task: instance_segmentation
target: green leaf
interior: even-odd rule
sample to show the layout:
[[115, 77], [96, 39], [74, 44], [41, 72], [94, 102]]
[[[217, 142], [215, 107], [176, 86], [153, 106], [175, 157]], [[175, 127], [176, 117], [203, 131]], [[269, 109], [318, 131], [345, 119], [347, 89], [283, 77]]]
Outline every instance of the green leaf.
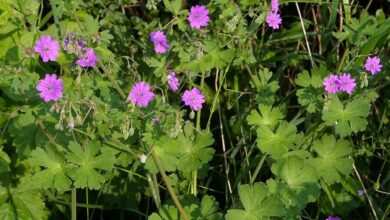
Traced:
[[178, 169], [184, 172], [189, 172], [194, 171], [200, 169], [203, 165], [208, 163], [212, 159], [215, 149], [208, 147], [214, 143], [214, 140], [211, 133], [203, 133], [197, 132], [196, 137], [191, 137], [193, 136], [186, 134], [185, 136], [183, 133], [179, 135], [177, 139], [181, 147], [180, 150], [182, 154], [178, 163]]
[[0, 148], [0, 174], [4, 172], [8, 172], [9, 170], [9, 165], [11, 162], [11, 161], [8, 155]]
[[174, 14], [179, 14], [181, 8], [182, 2], [182, 0], [163, 0], [165, 7], [168, 11], [173, 13]]
[[278, 122], [284, 118], [284, 117], [283, 113], [278, 109], [280, 108], [273, 108], [272, 106], [264, 105], [258, 105], [258, 107], [259, 111], [255, 110], [252, 110], [248, 116], [247, 119], [249, 125], [258, 125], [256, 126], [266, 125], [270, 127], [272, 127], [278, 123]]
[[367, 125], [367, 118], [369, 114], [371, 105], [370, 104], [370, 99], [367, 97], [361, 97], [351, 101], [344, 106], [340, 101], [336, 95], [331, 95], [330, 103], [327, 110], [323, 112], [322, 119], [324, 120], [325, 124], [329, 126], [333, 125], [335, 128], [335, 132], [341, 136], [346, 136], [352, 133], [356, 133], [360, 131], [364, 131]]
[[90, 35], [98, 34], [99, 32], [99, 23], [98, 19], [94, 19], [91, 15], [87, 15], [83, 23], [84, 30]]
[[260, 104], [272, 105], [274, 103], [275, 99], [275, 93], [279, 88], [278, 82], [274, 80], [271, 80], [272, 76], [272, 72], [271, 72], [266, 68], [262, 69], [260, 69], [258, 75], [251, 75], [252, 79], [250, 83], [252, 87], [252, 88], [256, 88], [258, 94], [256, 96], [256, 102]]
[[303, 88], [297, 90], [298, 102], [301, 106], [306, 106], [308, 112], [313, 113], [320, 110], [323, 104], [323, 100], [322, 93], [323, 93], [322, 84], [323, 78], [321, 74], [326, 68], [321, 67], [319, 68], [313, 68], [311, 77], [309, 72], [305, 70], [301, 73], [299, 73], [295, 83]]
[[72, 183], [68, 176], [65, 173], [65, 159], [49, 149], [45, 150], [41, 148], [38, 148], [32, 152], [30, 160], [33, 165], [44, 167], [44, 169], [34, 174], [33, 179], [38, 185], [45, 189], [50, 188], [54, 188], [60, 191], [64, 191], [70, 188], [71, 183]]
[[317, 176], [316, 169], [312, 166], [300, 158], [295, 156], [286, 158], [282, 158], [272, 165], [271, 170], [275, 175], [279, 177], [290, 186], [297, 186], [309, 182], [316, 182], [318, 178]]
[[294, 145], [296, 138], [296, 127], [284, 121], [278, 124], [277, 128], [272, 129], [268, 126], [264, 125], [259, 126], [257, 130], [257, 145], [261, 151], [269, 154], [272, 156], [279, 156], [283, 154], [288, 152]]
[[[26, 177], [27, 178], [22, 178], [20, 183], [15, 187], [9, 187], [9, 193], [7, 189], [0, 186], [0, 219], [27, 219], [36, 220], [47, 219], [47, 217], [44, 202], [43, 203], [39, 189], [36, 185], [31, 179]], [[10, 202], [4, 202], [8, 200]]]
[[[175, 139], [172, 138], [167, 135], [163, 136], [157, 141], [153, 147], [153, 149], [156, 155], [160, 161], [166, 171], [171, 172], [176, 170], [177, 169], [177, 165], [181, 154], [180, 152], [180, 148], [182, 147], [179, 142]], [[147, 162], [146, 160], [145, 168], [149, 170], [150, 172], [155, 174], [158, 173], [158, 170], [152, 158], [153, 157], [148, 157]]]
[[[188, 216], [192, 220], [222, 220], [223, 218], [222, 213], [218, 212], [219, 206], [214, 197], [213, 197], [207, 195], [202, 198], [200, 204], [198, 200], [192, 201], [184, 201], [182, 204], [184, 209]], [[172, 219], [178, 220], [183, 219], [174, 205], [163, 205], [158, 211], [149, 216], [148, 220], [174, 220]]]
[[238, 209], [229, 209], [225, 217], [226, 220], [235, 220], [239, 219], [246, 220], [254, 220], [271, 219], [271, 217], [275, 217], [284, 216], [285, 210], [280, 201], [276, 196], [270, 194], [267, 186], [263, 183], [256, 183], [252, 186], [248, 185], [240, 185], [238, 190], [239, 194], [244, 210]]
[[100, 142], [96, 141], [90, 141], [82, 147], [78, 143], [71, 141], [68, 146], [69, 150], [65, 156], [68, 162], [74, 165], [70, 167], [69, 176], [75, 181], [74, 185], [78, 188], [100, 189], [101, 185], [105, 180], [103, 175], [98, 170], [104, 170], [108, 171], [112, 169], [114, 164], [116, 160], [114, 155], [106, 151], [99, 153], [100, 147]]
[[311, 160], [311, 162], [318, 171], [318, 172], [327, 184], [330, 184], [341, 181], [341, 177], [349, 174], [352, 168], [353, 160], [352, 158], [347, 158], [352, 154], [352, 149], [348, 141], [342, 139], [336, 140], [334, 136], [329, 135], [325, 135], [321, 140], [316, 140], [313, 144], [312, 149], [317, 153], [317, 157]]

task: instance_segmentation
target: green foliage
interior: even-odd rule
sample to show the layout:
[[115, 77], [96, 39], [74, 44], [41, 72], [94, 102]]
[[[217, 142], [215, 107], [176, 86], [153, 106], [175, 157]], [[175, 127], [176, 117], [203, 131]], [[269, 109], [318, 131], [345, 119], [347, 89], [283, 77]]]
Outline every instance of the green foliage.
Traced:
[[108, 171], [112, 169], [114, 164], [116, 160], [114, 155], [109, 152], [101, 151], [101, 147], [100, 142], [96, 141], [90, 141], [82, 146], [77, 143], [72, 141], [68, 145], [69, 150], [66, 154], [65, 157], [69, 163], [73, 164], [69, 169], [69, 175], [74, 181], [75, 187], [79, 188], [100, 189], [102, 184], [105, 180], [104, 176], [98, 171], [103, 170]]
[[297, 131], [295, 126], [282, 120], [275, 128], [271, 128], [265, 125], [261, 125], [256, 129], [257, 135], [257, 145], [259, 149], [265, 153], [269, 154], [272, 156], [279, 156], [286, 153], [293, 148], [296, 140], [296, 133]]
[[238, 192], [244, 209], [229, 209], [226, 214], [225, 219], [230, 220], [242, 219], [243, 220], [261, 220], [270, 219], [273, 217], [280, 217], [285, 215], [286, 211], [278, 197], [270, 193], [268, 188], [265, 184], [261, 183], [256, 183], [252, 186], [248, 185], [243, 185], [239, 186]]
[[2, 147], [0, 147], [0, 174], [4, 172], [10, 171], [9, 170], [9, 165], [11, 161], [8, 155], [6, 154], [8, 153], [3, 152]]
[[276, 80], [271, 80], [272, 76], [272, 72], [271, 72], [266, 68], [259, 70], [258, 75], [253, 75], [251, 74], [252, 81], [251, 82], [251, 86], [256, 89], [257, 93], [256, 98], [256, 102], [260, 104], [271, 105], [275, 102], [275, 95], [276, 91], [280, 88]]
[[352, 152], [351, 146], [346, 140], [340, 139], [336, 141], [335, 137], [331, 135], [324, 135], [321, 140], [316, 140], [313, 144], [312, 150], [316, 152], [317, 157], [313, 158], [311, 162], [316, 168], [321, 176], [327, 184], [331, 184], [336, 182], [340, 182], [343, 176], [348, 175], [352, 169], [353, 159], [349, 158]]
[[333, 95], [330, 100], [330, 104], [328, 105], [328, 109], [323, 112], [322, 118], [327, 126], [335, 126], [335, 132], [341, 136], [345, 136], [362, 131], [366, 128], [367, 124], [367, 117], [369, 114], [371, 105], [370, 104], [371, 100], [366, 97], [360, 97], [353, 100], [349, 102], [344, 105], [337, 96]]
[[277, 108], [272, 108], [272, 106], [264, 105], [259, 105], [258, 107], [259, 111], [255, 110], [251, 110], [250, 114], [248, 115], [247, 120], [249, 125], [261, 126], [263, 125], [268, 126], [272, 128], [281, 120], [284, 118], [284, 117], [281, 111]]
[[26, 178], [21, 179], [19, 184], [15, 187], [12, 186], [4, 187], [0, 185], [0, 218], [5, 220], [12, 219], [27, 219], [38, 220], [47, 218], [47, 214], [45, 210], [45, 206], [40, 194], [39, 189], [37, 186], [30, 178], [26, 177]]
[[38, 185], [45, 189], [54, 188], [60, 191], [64, 191], [70, 188], [71, 182], [70, 178], [66, 174], [66, 166], [65, 159], [57, 154], [50, 149], [45, 150], [41, 148], [36, 148], [31, 154], [30, 160], [32, 165], [40, 166], [46, 168], [34, 174], [33, 179]]
[[311, 75], [305, 70], [301, 73], [299, 73], [294, 83], [304, 88], [297, 89], [298, 103], [301, 105], [306, 107], [308, 112], [312, 113], [316, 112], [320, 110], [323, 104], [323, 100], [322, 94], [323, 90], [322, 85], [324, 72], [326, 75], [327, 71], [326, 68], [322, 66], [321, 68], [316, 68], [312, 69]]
[[[199, 220], [222, 220], [223, 218], [222, 213], [218, 212], [219, 206], [218, 202], [216, 201], [214, 197], [209, 196], [205, 195], [200, 202], [196, 203], [191, 203], [183, 207], [190, 218], [190, 219]], [[166, 220], [175, 219], [179, 220], [183, 218], [181, 216], [175, 207], [176, 206], [170, 205], [165, 205], [160, 208], [158, 213], [154, 213], [148, 217], [149, 220]]]

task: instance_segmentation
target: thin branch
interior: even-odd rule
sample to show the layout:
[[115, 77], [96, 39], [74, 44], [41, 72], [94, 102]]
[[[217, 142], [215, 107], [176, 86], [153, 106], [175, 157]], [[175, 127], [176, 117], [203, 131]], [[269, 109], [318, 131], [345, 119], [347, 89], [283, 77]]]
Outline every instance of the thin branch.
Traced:
[[295, 2], [295, 3], [298, 13], [300, 20], [300, 21], [304, 35], [306, 44], [310, 59], [312, 67], [316, 66], [315, 65], [314, 61], [313, 60], [311, 51], [307, 36], [307, 35], [304, 25], [300, 10], [300, 9], [297, 2]]

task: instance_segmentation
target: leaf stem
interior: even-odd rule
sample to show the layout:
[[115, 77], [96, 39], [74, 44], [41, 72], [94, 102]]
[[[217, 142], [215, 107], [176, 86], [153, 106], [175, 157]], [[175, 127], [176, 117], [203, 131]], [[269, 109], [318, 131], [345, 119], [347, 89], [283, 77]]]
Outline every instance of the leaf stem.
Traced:
[[76, 188], [74, 188], [76, 187], [72, 188], [71, 193], [71, 218], [72, 220], [76, 220], [77, 219], [76, 208], [77, 201], [76, 200]]
[[260, 160], [256, 168], [254, 173], [252, 175], [250, 179], [250, 184], [252, 185], [254, 182], [257, 176], [260, 171], [263, 164], [265, 160], [267, 155], [265, 154], [264, 153]]
[[167, 187], [169, 193], [174, 203], [184, 220], [189, 220], [189, 219], [186, 213], [176, 195], [172, 188], [171, 183], [169, 178], [166, 174], [164, 169], [160, 161], [155, 153], [153, 149], [152, 148], [151, 154], [154, 161], [159, 171], [162, 176], [164, 182]]
[[105, 75], [110, 80], [113, 85], [114, 89], [118, 92], [123, 99], [126, 99], [127, 98], [124, 92], [120, 87], [118, 84], [112, 77], [101, 61], [99, 61], [100, 67], [102, 68]]
[[86, 210], [87, 220], [89, 220], [89, 198], [88, 193], [88, 189], [86, 186]]
[[156, 175], [154, 173], [153, 176], [149, 173], [147, 173], [147, 180], [149, 184], [149, 186], [152, 192], [153, 198], [156, 204], [156, 207], [159, 209], [161, 207], [161, 203], [159, 193], [157, 181]]

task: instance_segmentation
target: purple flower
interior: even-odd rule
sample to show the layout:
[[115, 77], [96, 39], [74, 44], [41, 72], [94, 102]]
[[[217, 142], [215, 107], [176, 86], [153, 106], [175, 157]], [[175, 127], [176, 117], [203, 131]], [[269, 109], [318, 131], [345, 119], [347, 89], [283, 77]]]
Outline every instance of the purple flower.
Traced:
[[62, 79], [57, 79], [57, 77], [55, 74], [49, 75], [51, 74], [45, 74], [45, 79], [39, 80], [38, 84], [36, 87], [37, 90], [40, 91], [40, 96], [45, 102], [49, 102], [51, 100], [56, 101], [63, 96], [62, 94], [63, 88], [63, 84]]
[[178, 90], [180, 85], [179, 80], [175, 74], [174, 72], [170, 72], [168, 76], [167, 77], [168, 84], [170, 88], [174, 91], [177, 91]]
[[201, 5], [198, 5], [191, 7], [189, 16], [188, 17], [189, 22], [191, 27], [195, 29], [198, 29], [204, 26], [208, 26], [207, 25], [209, 21], [210, 20], [208, 15], [209, 13], [209, 11], [205, 6]]
[[374, 75], [381, 71], [382, 67], [382, 65], [380, 63], [380, 57], [379, 59], [376, 55], [375, 57], [368, 57], [364, 66], [367, 71]]
[[340, 220], [342, 219], [337, 216], [327, 216], [329, 217], [325, 220]]
[[349, 94], [353, 94], [352, 93], [356, 86], [355, 79], [352, 77], [351, 77], [349, 73], [344, 73], [343, 75], [338, 77], [338, 81], [339, 87], [340, 90], [345, 92]]
[[86, 51], [84, 56], [77, 60], [77, 64], [82, 67], [91, 67], [95, 66], [95, 64], [99, 59], [97, 55], [94, 52], [92, 48], [88, 48]]
[[339, 77], [336, 75], [332, 74], [324, 79], [323, 84], [325, 87], [325, 91], [329, 93], [335, 93], [339, 92], [340, 88], [339, 81]]
[[364, 190], [357, 190], [357, 192], [359, 196], [363, 196], [365, 194]]
[[50, 35], [43, 35], [39, 40], [35, 41], [34, 51], [39, 53], [41, 58], [43, 62], [48, 62], [49, 60], [53, 61], [57, 60], [56, 59], [59, 55], [59, 51], [60, 47], [58, 43], [55, 39], [52, 39]]
[[267, 24], [273, 29], [279, 29], [281, 22], [282, 24], [282, 18], [281, 20], [280, 14], [279, 14], [276, 12], [272, 12], [268, 14], [266, 20]]
[[279, 4], [278, 0], [271, 0], [271, 9], [273, 12], [277, 12], [279, 9]]
[[138, 82], [132, 87], [131, 92], [130, 92], [128, 97], [130, 98], [131, 102], [137, 104], [138, 106], [147, 107], [148, 105], [152, 100], [155, 95], [154, 93], [150, 91], [150, 86], [148, 83], [144, 82]]
[[169, 45], [167, 40], [166, 37], [162, 31], [155, 31], [150, 34], [150, 38], [151, 40], [154, 44], [154, 49], [156, 53], [160, 53], [162, 54], [166, 52], [169, 48]]
[[185, 105], [189, 106], [195, 111], [197, 111], [202, 108], [202, 105], [205, 101], [205, 97], [198, 88], [194, 88], [193, 89], [185, 91], [182, 96], [182, 100], [184, 101]]
[[156, 117], [155, 116], [152, 120], [153, 123], [156, 124], [159, 122], [159, 119]]

